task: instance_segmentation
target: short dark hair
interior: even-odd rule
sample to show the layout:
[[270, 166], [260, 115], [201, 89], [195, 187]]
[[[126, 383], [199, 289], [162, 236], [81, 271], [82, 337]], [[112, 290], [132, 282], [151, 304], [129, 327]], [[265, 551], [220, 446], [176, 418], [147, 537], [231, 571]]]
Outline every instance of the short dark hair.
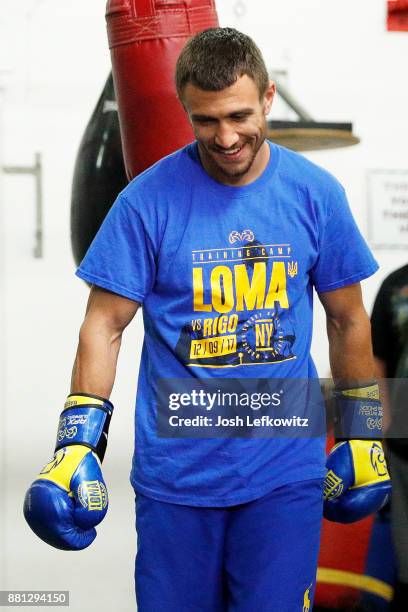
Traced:
[[260, 98], [265, 94], [269, 84], [268, 73], [260, 50], [251, 38], [235, 29], [227, 27], [223, 28], [208, 28], [188, 40], [178, 58], [175, 73], [175, 82], [178, 96], [181, 100], [184, 88], [189, 83], [201, 89], [209, 91], [219, 91], [233, 85], [237, 79], [245, 74], [252, 78], [258, 87]]

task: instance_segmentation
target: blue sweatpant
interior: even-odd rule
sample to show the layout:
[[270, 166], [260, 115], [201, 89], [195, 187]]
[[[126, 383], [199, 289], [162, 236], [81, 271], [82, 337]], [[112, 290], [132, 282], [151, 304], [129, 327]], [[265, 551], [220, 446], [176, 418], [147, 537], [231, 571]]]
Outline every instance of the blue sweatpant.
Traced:
[[263, 497], [250, 502], [228, 507], [196, 507], [160, 502], [136, 492], [136, 525], [138, 538], [135, 571], [136, 595], [138, 612], [308, 612], [312, 610], [322, 517], [322, 479], [292, 483], [281, 487]]

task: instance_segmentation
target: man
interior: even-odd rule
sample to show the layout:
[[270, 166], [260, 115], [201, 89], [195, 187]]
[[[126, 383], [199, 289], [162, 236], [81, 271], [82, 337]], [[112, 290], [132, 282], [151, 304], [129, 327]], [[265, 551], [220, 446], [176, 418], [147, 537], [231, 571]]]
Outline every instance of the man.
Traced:
[[[76, 274], [93, 285], [81, 331], [68, 402], [60, 421], [56, 455], [32, 486], [26, 499], [26, 516], [35, 532], [54, 546], [73, 549], [87, 546], [95, 536], [94, 526], [107, 512], [106, 490], [94, 453], [103, 459], [112, 406], [109, 401], [122, 334], [142, 303], [145, 332], [136, 406], [136, 444], [131, 477], [136, 493], [136, 520], [138, 543], [135, 574], [138, 609], [142, 612], [165, 611], [278, 611], [309, 610], [313, 599], [322, 511], [322, 487], [325, 474], [323, 436], [308, 437], [220, 438], [166, 437], [157, 434], [159, 380], [180, 379], [185, 381], [229, 379], [317, 378], [311, 355], [313, 285], [326, 311], [332, 373], [337, 380], [356, 384], [374, 379], [369, 320], [362, 303], [359, 281], [374, 273], [378, 267], [354, 222], [342, 187], [333, 177], [304, 158], [266, 140], [268, 116], [275, 93], [260, 52], [249, 37], [231, 28], [214, 28], [197, 35], [188, 42], [177, 61], [176, 89], [194, 130], [195, 142], [167, 157], [136, 178], [121, 192]], [[75, 498], [75, 508], [64, 523], [54, 507], [68, 503], [61, 490]], [[90, 505], [94, 507], [96, 520], [88, 522]], [[45, 526], [44, 514], [53, 528]]]
[[[391, 524], [397, 563], [397, 577], [391, 609], [396, 612], [406, 609], [408, 602], [408, 526], [407, 522], [408, 512], [408, 444], [406, 420], [406, 383], [399, 385], [397, 381], [385, 380], [389, 398], [388, 405], [388, 415], [387, 456], [393, 480], [393, 490], [391, 502]], [[378, 377], [384, 379], [408, 379], [408, 265], [405, 265], [387, 276], [380, 288], [375, 301], [371, 318], [373, 347]]]

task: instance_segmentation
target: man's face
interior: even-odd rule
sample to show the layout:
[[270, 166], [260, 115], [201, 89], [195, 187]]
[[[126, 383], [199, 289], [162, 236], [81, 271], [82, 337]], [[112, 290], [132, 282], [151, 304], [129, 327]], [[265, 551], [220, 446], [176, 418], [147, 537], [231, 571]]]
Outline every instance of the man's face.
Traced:
[[275, 86], [271, 83], [265, 95], [260, 99], [258, 88], [254, 81], [247, 75], [242, 75], [232, 86], [216, 92], [201, 90], [190, 83], [184, 88], [182, 102], [187, 112], [198, 143], [201, 161], [207, 172], [222, 183], [234, 185], [245, 184], [256, 178], [265, 151], [261, 148], [265, 141], [267, 130], [266, 116], [269, 112], [275, 92]]

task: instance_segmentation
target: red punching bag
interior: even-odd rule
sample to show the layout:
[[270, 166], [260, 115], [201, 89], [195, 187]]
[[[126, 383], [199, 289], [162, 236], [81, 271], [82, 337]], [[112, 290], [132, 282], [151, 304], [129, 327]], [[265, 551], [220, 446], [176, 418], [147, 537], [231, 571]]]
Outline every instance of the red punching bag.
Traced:
[[205, 29], [218, 26], [214, 0], [108, 0], [106, 10], [107, 27], [113, 74], [118, 105], [123, 151], [127, 175], [131, 179], [164, 156], [191, 142], [194, 138], [189, 122], [177, 97], [173, 78], [177, 57], [188, 38]]
[[390, 31], [408, 31], [408, 0], [388, 0], [387, 5], [388, 5], [387, 28]]

